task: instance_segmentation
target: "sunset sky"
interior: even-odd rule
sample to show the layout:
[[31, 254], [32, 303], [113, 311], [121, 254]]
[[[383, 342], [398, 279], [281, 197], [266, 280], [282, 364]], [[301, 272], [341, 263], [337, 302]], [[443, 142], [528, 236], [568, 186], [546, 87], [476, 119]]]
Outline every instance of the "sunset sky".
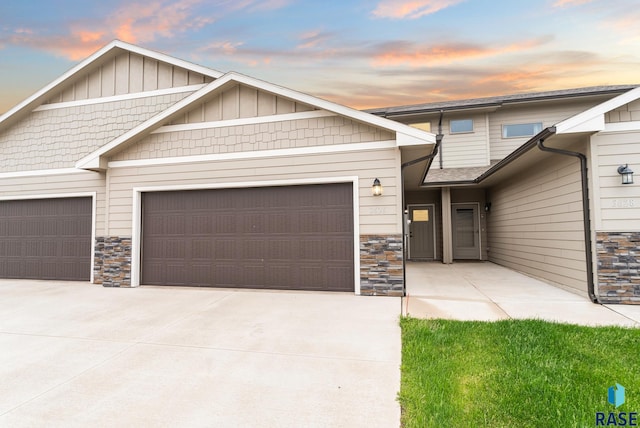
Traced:
[[635, 0], [342, 0], [99, 0], [27, 0], [0, 2], [0, 114], [15, 105], [112, 40], [119, 39], [222, 71], [236, 71], [357, 108], [375, 107], [599, 85], [640, 83], [640, 8]]

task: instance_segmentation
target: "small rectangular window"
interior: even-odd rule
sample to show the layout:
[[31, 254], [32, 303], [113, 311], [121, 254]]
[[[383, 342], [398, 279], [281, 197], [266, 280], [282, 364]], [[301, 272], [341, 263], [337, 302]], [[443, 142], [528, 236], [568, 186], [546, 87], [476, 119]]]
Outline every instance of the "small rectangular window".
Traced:
[[468, 133], [473, 132], [473, 119], [464, 119], [460, 120], [450, 120], [450, 134], [459, 133]]
[[540, 132], [542, 129], [542, 123], [528, 123], [524, 124], [517, 124], [503, 125], [502, 133], [503, 138], [513, 138], [533, 136]]
[[431, 123], [429, 122], [425, 122], [421, 123], [416, 123], [408, 124], [413, 127], [427, 132], [431, 132]]

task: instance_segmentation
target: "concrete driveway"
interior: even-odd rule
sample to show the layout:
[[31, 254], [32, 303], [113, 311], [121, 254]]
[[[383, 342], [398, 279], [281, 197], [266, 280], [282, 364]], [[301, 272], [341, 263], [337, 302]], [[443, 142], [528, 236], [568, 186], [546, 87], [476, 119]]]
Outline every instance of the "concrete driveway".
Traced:
[[362, 297], [341, 293], [266, 292], [184, 288], [144, 287], [137, 289], [112, 289], [81, 283], [0, 280], [0, 426], [85, 426], [294, 427], [398, 427], [400, 412], [396, 399], [400, 378], [400, 298]]
[[420, 318], [438, 318], [462, 320], [493, 321], [510, 318], [519, 319], [533, 318], [551, 321], [593, 326], [614, 325], [630, 327], [640, 327], [640, 305], [605, 305], [593, 304], [586, 296], [567, 291], [540, 280], [490, 262], [463, 262], [446, 265], [438, 262], [407, 263], [407, 295], [403, 302], [403, 313]]

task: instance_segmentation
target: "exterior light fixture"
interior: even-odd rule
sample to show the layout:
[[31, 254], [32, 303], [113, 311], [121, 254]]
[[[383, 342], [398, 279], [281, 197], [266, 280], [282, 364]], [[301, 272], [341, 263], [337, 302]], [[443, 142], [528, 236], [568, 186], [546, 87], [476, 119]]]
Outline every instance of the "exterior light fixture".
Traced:
[[486, 202], [484, 206], [485, 213], [486, 212], [490, 212], [491, 208], [491, 202]]
[[622, 184], [633, 184], [633, 176], [634, 172], [628, 167], [628, 163], [623, 166], [619, 166], [617, 170], [617, 171], [622, 177]]
[[383, 192], [383, 188], [378, 178], [377, 178], [373, 180], [372, 191], [373, 196], [381, 196]]

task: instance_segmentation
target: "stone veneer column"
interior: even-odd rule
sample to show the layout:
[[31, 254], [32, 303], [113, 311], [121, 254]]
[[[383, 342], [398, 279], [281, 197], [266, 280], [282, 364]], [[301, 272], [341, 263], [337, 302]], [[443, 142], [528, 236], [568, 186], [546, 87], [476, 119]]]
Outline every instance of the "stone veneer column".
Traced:
[[640, 304], [640, 232], [596, 232], [598, 293], [600, 302], [609, 303]]
[[106, 287], [131, 287], [131, 237], [97, 237], [94, 253], [94, 283], [101, 284]]
[[404, 292], [403, 275], [403, 253], [402, 235], [360, 235], [360, 291], [362, 295], [403, 296]]

